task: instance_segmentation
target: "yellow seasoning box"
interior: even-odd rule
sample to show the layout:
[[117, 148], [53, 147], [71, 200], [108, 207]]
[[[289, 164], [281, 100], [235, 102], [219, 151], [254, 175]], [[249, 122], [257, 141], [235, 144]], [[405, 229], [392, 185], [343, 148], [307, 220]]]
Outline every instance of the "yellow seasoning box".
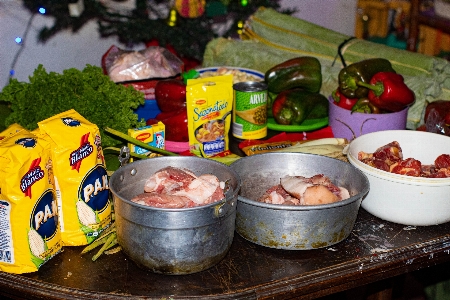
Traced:
[[[165, 150], [165, 126], [161, 121], [156, 124], [128, 130], [128, 135], [142, 142], [154, 147], [159, 148]], [[148, 150], [128, 142], [128, 146], [130, 151], [140, 155], [144, 155], [149, 156], [152, 152]]]

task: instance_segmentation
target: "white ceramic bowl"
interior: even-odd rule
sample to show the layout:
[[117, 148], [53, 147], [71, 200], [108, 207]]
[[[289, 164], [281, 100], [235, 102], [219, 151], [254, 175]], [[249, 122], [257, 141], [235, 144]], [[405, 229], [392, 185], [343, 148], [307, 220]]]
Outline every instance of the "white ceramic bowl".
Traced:
[[368, 177], [370, 184], [370, 189], [367, 195], [363, 200], [361, 206], [370, 213], [382, 219], [400, 224], [418, 226], [425, 226], [441, 224], [450, 221], [450, 178], [424, 178], [399, 175], [376, 169], [358, 161], [358, 152], [362, 151], [372, 153], [378, 148], [394, 141], [398, 141], [402, 150], [404, 158], [414, 158], [419, 160], [424, 164], [434, 164], [434, 160], [440, 155], [450, 153], [450, 137], [429, 132], [402, 130], [388, 130], [365, 134], [353, 140], [346, 150], [349, 162], [364, 173]]

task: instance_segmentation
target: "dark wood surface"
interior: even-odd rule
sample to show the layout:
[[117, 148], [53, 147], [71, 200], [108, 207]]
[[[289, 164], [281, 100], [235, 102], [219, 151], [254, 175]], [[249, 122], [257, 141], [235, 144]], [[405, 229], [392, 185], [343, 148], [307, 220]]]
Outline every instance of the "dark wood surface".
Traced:
[[[426, 227], [417, 227], [401, 225], [385, 221], [373, 216], [361, 208], [353, 230], [347, 239], [328, 248], [290, 251], [267, 248], [248, 242], [236, 233], [230, 250], [222, 261], [210, 269], [192, 275], [160, 275], [140, 268], [122, 252], [111, 255], [102, 255], [95, 263], [90, 259], [97, 251], [81, 256], [82, 247], [64, 247], [62, 252], [43, 265], [38, 272], [18, 275], [0, 272], [0, 295], [16, 299], [156, 299], [160, 300], [179, 299], [313, 299], [373, 283], [385, 285], [386, 279], [450, 261], [450, 223]], [[243, 154], [238, 147], [238, 140], [230, 136], [231, 143], [230, 150], [238, 154]], [[268, 137], [278, 134], [269, 130]], [[378, 299], [388, 299], [379, 297], [383, 292], [377, 294]]]
[[123, 253], [104, 255], [94, 263], [91, 258], [94, 253], [81, 256], [82, 247], [65, 247], [64, 251], [42, 266], [38, 272], [19, 275], [0, 272], [0, 294], [11, 298], [28, 299], [214, 299], [310, 299], [331, 294], [445, 262], [450, 261], [450, 223], [427, 227], [415, 227], [396, 224], [381, 220], [361, 209], [353, 230], [348, 238], [340, 243], [324, 249], [291, 251], [272, 249], [256, 245], [245, 240], [236, 233], [232, 246], [226, 257], [217, 265], [207, 270], [195, 274], [179, 276], [159, 275], [139, 268]]

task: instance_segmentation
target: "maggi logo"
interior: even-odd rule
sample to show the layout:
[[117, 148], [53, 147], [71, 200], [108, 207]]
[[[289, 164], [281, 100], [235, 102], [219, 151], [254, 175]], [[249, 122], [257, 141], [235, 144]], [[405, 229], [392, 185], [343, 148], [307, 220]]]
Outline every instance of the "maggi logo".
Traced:
[[143, 133], [138, 135], [137, 137], [136, 135], [136, 139], [143, 142], [144, 141], [150, 137], [151, 135], [151, 134], [147, 132], [148, 133]]

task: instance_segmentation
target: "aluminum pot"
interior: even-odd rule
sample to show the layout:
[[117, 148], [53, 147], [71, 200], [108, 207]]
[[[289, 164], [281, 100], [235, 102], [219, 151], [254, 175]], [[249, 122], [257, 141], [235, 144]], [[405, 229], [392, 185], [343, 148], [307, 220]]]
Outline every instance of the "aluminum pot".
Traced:
[[[241, 188], [238, 198], [236, 222], [236, 231], [245, 239], [256, 244], [272, 248], [291, 250], [306, 250], [326, 247], [338, 243], [348, 237], [354, 225], [362, 199], [367, 193], [369, 189], [369, 183], [367, 177], [349, 163], [328, 157], [311, 154], [299, 153], [276, 153], [272, 152], [245, 157], [232, 163], [230, 167], [238, 173], [241, 179]], [[334, 184], [345, 187], [349, 190], [351, 197], [345, 200], [329, 204], [317, 205], [293, 206], [270, 204], [255, 201], [269, 188], [279, 183], [281, 177], [289, 175], [298, 175], [310, 177], [319, 174], [323, 174], [330, 178]]]
[[[240, 185], [239, 175], [227, 166], [212, 160], [198, 157], [166, 156], [137, 161], [121, 167], [111, 175], [109, 183], [114, 200], [115, 218], [117, 229], [117, 239], [124, 252], [138, 265], [156, 273], [177, 275], [195, 273], [211, 267], [219, 262], [227, 253], [234, 238], [237, 196]], [[185, 168], [190, 170], [197, 175], [208, 174], [213, 174], [226, 183], [225, 199], [219, 202], [193, 208], [175, 209], [168, 209], [156, 208], [138, 204], [130, 201], [136, 195], [144, 192], [145, 181], [158, 170], [168, 166]]]

